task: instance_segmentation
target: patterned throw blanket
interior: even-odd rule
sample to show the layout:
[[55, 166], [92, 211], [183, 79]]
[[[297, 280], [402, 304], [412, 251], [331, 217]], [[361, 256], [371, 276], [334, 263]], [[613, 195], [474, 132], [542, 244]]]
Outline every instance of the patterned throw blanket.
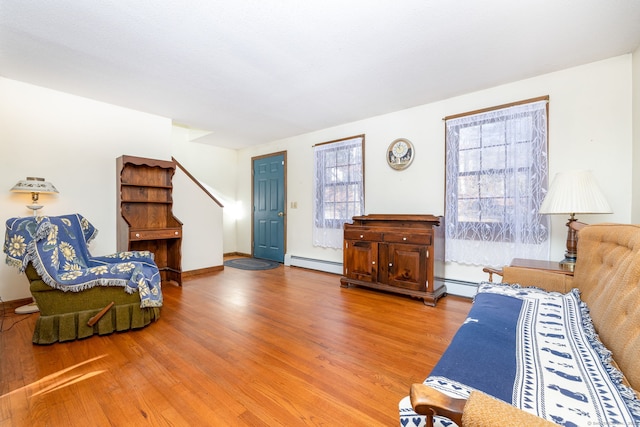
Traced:
[[127, 293], [139, 292], [141, 301], [141, 307], [162, 307], [162, 295], [159, 271], [153, 259], [153, 254], [147, 251], [135, 251], [123, 252], [101, 257], [92, 257], [89, 252], [88, 245], [97, 233], [95, 227], [79, 214], [72, 214], [63, 216], [14, 218], [7, 220], [4, 247], [7, 264], [14, 266], [23, 272], [29, 262], [32, 262], [36, 270], [46, 284], [59, 290], [77, 292], [97, 286], [122, 286]]
[[[622, 383], [622, 374], [611, 364], [611, 354], [598, 339], [585, 304], [581, 301], [577, 288], [568, 294], [550, 293], [537, 289], [483, 282], [480, 286], [471, 311], [444, 354], [424, 383], [452, 397], [467, 398], [473, 389], [480, 390], [533, 414], [563, 426], [587, 426], [640, 425], [640, 403], [632, 390]], [[424, 418], [414, 413], [406, 397], [400, 404], [400, 425], [414, 427], [426, 425]], [[433, 425], [444, 426], [455, 425], [449, 420], [435, 416]]]

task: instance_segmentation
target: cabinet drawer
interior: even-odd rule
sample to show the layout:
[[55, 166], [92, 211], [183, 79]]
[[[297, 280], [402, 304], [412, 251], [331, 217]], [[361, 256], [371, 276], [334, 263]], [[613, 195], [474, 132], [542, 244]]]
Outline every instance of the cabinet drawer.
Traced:
[[394, 243], [408, 243], [415, 244], [432, 245], [432, 234], [421, 234], [397, 233], [384, 233], [384, 241]]
[[151, 229], [130, 231], [130, 235], [129, 237], [131, 241], [142, 240], [170, 239], [177, 238], [181, 238], [181, 229], [177, 228], [168, 228], [164, 229], [149, 230]]
[[344, 230], [344, 240], [359, 240], [374, 241], [378, 241], [382, 240], [382, 234], [383, 233], [379, 232], [360, 230]]

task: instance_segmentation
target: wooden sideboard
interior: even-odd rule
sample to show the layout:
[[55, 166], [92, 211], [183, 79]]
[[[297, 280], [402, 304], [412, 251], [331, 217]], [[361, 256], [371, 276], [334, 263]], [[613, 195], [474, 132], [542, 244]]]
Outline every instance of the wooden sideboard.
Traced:
[[149, 251], [154, 253], [154, 259], [159, 269], [162, 281], [182, 284], [181, 256], [182, 224], [172, 213], [172, 178], [175, 172], [175, 162], [124, 155], [117, 159], [117, 204], [118, 208], [117, 229], [117, 243], [118, 251]]
[[441, 279], [443, 275], [444, 257], [444, 227], [440, 225], [444, 218], [431, 215], [399, 215], [372, 214], [353, 217], [353, 224], [344, 224], [343, 273], [340, 286], [356, 285], [404, 294], [423, 299], [424, 304], [435, 306], [438, 299], [446, 294], [446, 288]]

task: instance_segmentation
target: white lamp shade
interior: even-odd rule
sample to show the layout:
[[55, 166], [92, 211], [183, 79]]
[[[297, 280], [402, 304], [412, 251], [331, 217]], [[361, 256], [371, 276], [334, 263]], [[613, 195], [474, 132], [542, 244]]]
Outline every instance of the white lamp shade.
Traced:
[[58, 191], [53, 184], [49, 182], [44, 180], [44, 178], [30, 177], [25, 180], [21, 180], [10, 190], [13, 192], [21, 192], [44, 193], [58, 193]]
[[548, 192], [540, 208], [539, 213], [544, 214], [588, 214], [611, 213], [613, 212], [590, 171], [583, 170], [564, 172], [556, 174]]

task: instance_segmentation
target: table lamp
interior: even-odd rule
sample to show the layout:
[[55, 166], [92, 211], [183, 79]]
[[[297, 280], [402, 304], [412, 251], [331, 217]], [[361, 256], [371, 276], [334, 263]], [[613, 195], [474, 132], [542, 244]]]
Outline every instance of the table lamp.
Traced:
[[560, 263], [562, 268], [570, 271], [574, 270], [577, 257], [577, 235], [571, 224], [576, 221], [575, 214], [591, 214], [612, 213], [611, 209], [590, 171], [581, 170], [557, 173], [539, 210], [539, 214], [567, 214], [571, 217], [567, 223], [568, 230], [565, 257]]
[[34, 177], [27, 177], [26, 180], [21, 180], [10, 190], [13, 192], [30, 192], [32, 196], [32, 204], [26, 206], [33, 211], [34, 216], [36, 216], [37, 210], [42, 208], [43, 206], [37, 203], [39, 198], [39, 193], [58, 193], [58, 191], [52, 183], [44, 180], [44, 178]]
[[[26, 206], [33, 211], [34, 218], [37, 214], [37, 211], [43, 207], [42, 205], [38, 204], [39, 196], [40, 193], [58, 193], [58, 191], [52, 183], [44, 180], [44, 178], [34, 177], [27, 177], [26, 180], [21, 180], [15, 185], [11, 189], [12, 192], [30, 192], [32, 197], [32, 204]], [[33, 302], [19, 307], [15, 309], [15, 313], [20, 314], [26, 314], [40, 311], [35, 301]]]

